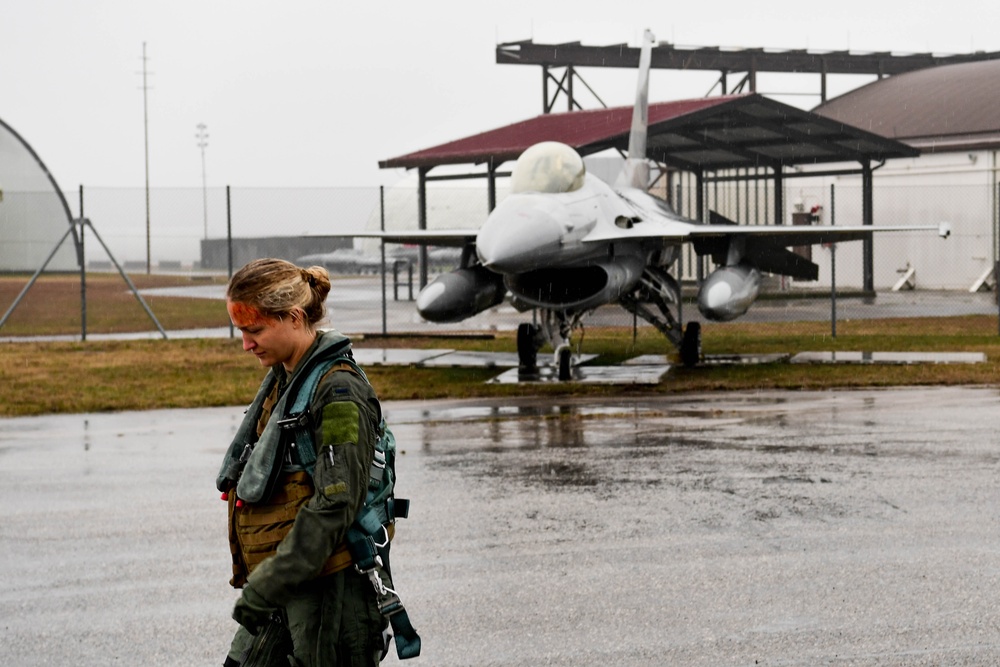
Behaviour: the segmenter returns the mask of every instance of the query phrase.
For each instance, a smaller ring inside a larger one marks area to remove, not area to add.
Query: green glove
[[[258,593],[250,585],[245,585],[240,599],[236,602],[233,612],[233,618],[251,633],[256,636],[268,621],[272,614],[279,609],[271,604]]]

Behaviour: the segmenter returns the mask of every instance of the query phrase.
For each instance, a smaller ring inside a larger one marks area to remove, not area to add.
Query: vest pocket
[[[279,480],[276,490],[266,502],[249,504],[234,509],[234,524],[236,536],[248,573],[253,571],[258,564],[276,551],[278,545],[289,532],[299,510],[313,495],[313,486],[306,472],[297,472],[285,475]]]

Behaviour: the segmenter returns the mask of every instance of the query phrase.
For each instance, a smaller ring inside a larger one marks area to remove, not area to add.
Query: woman
[[[358,369],[344,358],[350,355],[349,340],[335,331],[318,332],[317,326],[325,317],[325,301],[331,287],[327,271],[320,266],[303,269],[281,259],[260,259],[247,264],[232,277],[227,292],[227,308],[233,324],[242,333],[243,349],[253,354],[262,366],[270,369],[226,456],[217,483],[229,505],[229,530],[234,574],[231,585],[243,589],[232,616],[241,624],[224,665],[240,665],[256,635],[276,617],[287,623],[295,664],[310,667],[333,665],[377,665],[384,649],[383,631],[386,626],[372,582],[356,571],[346,550],[345,537],[365,501],[381,414],[376,394]],[[289,422],[290,405],[311,374],[322,374],[299,419]]]

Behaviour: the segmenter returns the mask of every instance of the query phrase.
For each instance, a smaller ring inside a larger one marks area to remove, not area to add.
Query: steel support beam
[[[870,162],[863,162],[862,167],[862,194],[863,200],[862,225],[873,226],[873,172]],[[874,292],[873,263],[873,241],[870,235],[863,240],[863,291],[869,293]]]
[[[425,167],[418,168],[418,230],[427,230],[427,193],[426,189],[427,175],[429,168]],[[426,245],[421,245],[419,249],[419,284],[421,289],[427,285],[428,279],[428,270],[427,266],[428,254]]]

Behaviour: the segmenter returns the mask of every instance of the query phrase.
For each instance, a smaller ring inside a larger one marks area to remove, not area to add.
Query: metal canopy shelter
[[[756,78],[759,72],[810,73],[820,75],[820,96],[822,103],[827,100],[827,74],[875,75],[879,78],[941,65],[1000,59],[1000,52],[945,55],[929,53],[897,54],[890,52],[873,52],[780,50],[759,48],[729,49],[718,47],[680,47],[664,42],[653,47],[650,67],[659,69],[718,71],[722,94],[728,94],[728,74],[743,73],[745,77],[732,89],[758,93]],[[638,67],[640,49],[623,44],[604,46],[585,46],[578,42],[555,44],[538,44],[528,40],[499,44],[496,48],[496,63],[501,64],[536,65],[542,67],[544,110],[550,112],[560,92],[566,95],[569,110],[580,108],[574,96],[574,84],[577,79],[586,86],[575,71],[576,67],[613,67],[634,69]],[[550,72],[550,68],[565,68],[562,78],[557,78]],[[557,89],[549,96],[549,84],[554,82]]]
[[[748,94],[649,104],[648,157],[668,168],[691,172],[697,177],[698,218],[704,220],[705,182],[725,180],[759,180],[759,174],[739,176],[735,170],[764,169],[766,177],[774,180],[776,224],[783,224],[783,179],[797,175],[862,174],[863,224],[873,225],[872,184],[873,165],[891,158],[918,156],[920,151],[899,142],[755,94]],[[584,156],[611,149],[626,152],[631,124],[632,106],[606,109],[548,114],[380,162],[382,168],[415,168],[419,170],[419,227],[426,230],[426,181],[438,179],[427,174],[436,166],[462,164],[485,164],[488,172],[447,178],[489,178],[489,210],[495,206],[497,168],[539,141],[557,141],[570,145]],[[784,170],[792,166],[858,162],[859,168],[789,174]],[[873,265],[871,241],[865,242],[863,278],[865,291],[873,291]],[[421,256],[421,285],[426,284],[426,264]]]

